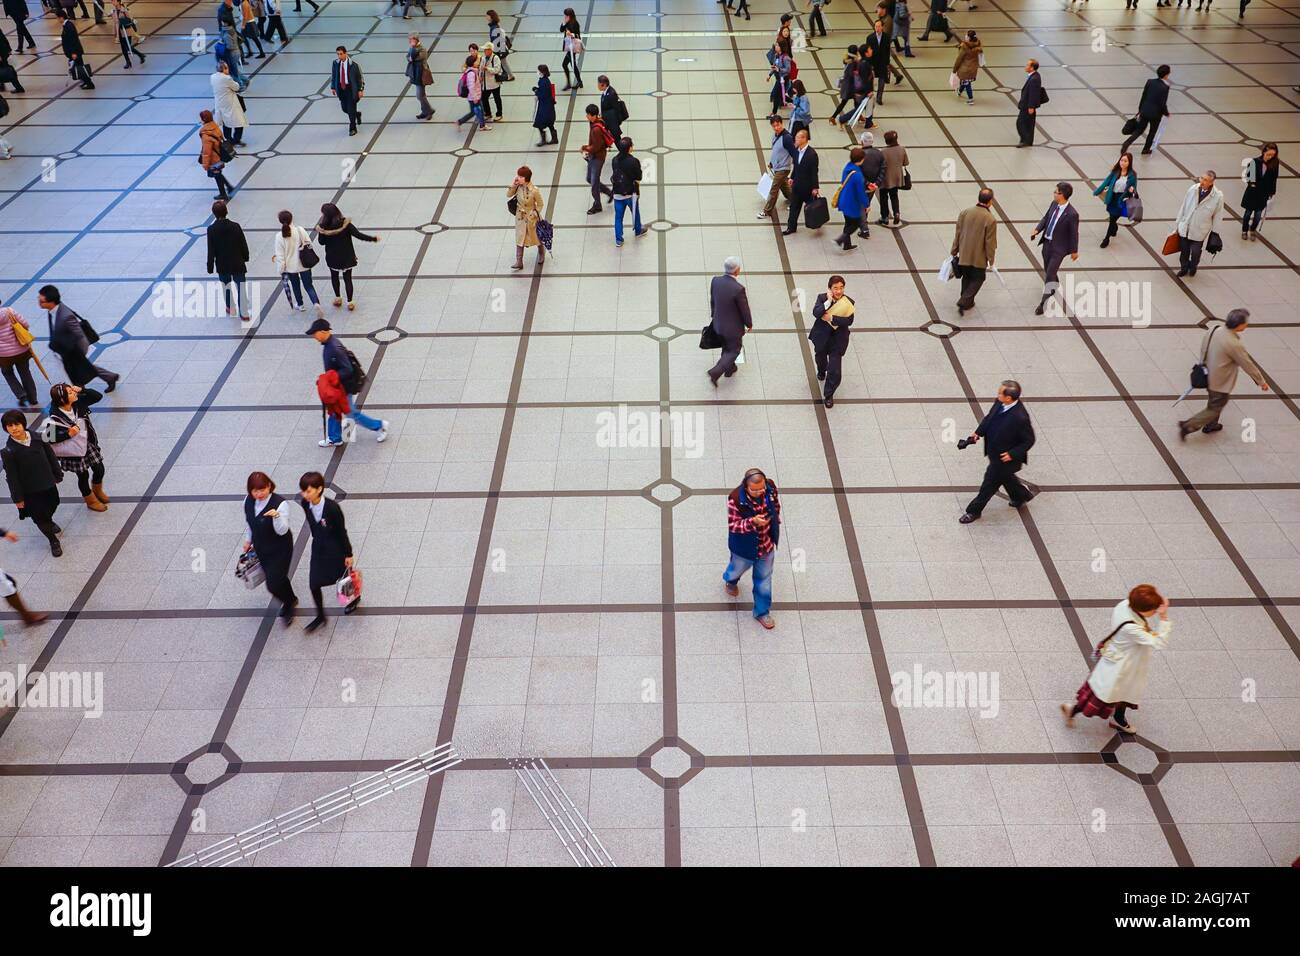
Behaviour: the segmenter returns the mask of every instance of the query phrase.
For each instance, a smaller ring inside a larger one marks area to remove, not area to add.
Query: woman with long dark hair
[[[583,87],[578,59],[584,49],[581,38],[581,26],[572,8],[565,8],[564,13],[565,19],[560,28],[564,58],[562,65],[566,78],[566,83],[562,90],[580,89]],[[573,76],[569,76],[571,67]]]
[[[50,388],[51,408],[49,419],[53,426],[51,445],[63,473],[76,475],[81,495],[89,511],[105,512],[110,500],[103,488],[105,468],[97,434],[91,419],[90,407],[102,400],[103,395],[96,390],[60,382]]]
[[[248,476],[246,487],[248,493],[243,506],[247,527],[242,552],[254,551],[265,574],[267,591],[283,603],[279,617],[287,624],[298,602],[290,580],[290,570],[294,540],[284,509],[286,499],[275,493],[275,483],[265,472],[255,471]]]
[[[303,250],[311,246],[311,239],[307,230],[293,224],[293,217],[291,211],[283,210],[277,215],[281,228],[275,242],[273,263],[279,266],[286,293],[286,299],[294,311],[305,311],[303,292],[305,290],[315,309],[317,317],[323,317],[323,311],[313,284],[311,269],[300,260]]]
[[[1277,143],[1267,142],[1262,145],[1260,155],[1249,162],[1246,175],[1247,184],[1241,202],[1243,212],[1242,221],[1242,239],[1255,240],[1268,203],[1276,193],[1280,168],[1280,157]]]
[[[1101,197],[1109,217],[1109,222],[1105,236],[1100,244],[1100,248],[1107,248],[1111,239],[1117,235],[1118,229],[1117,219],[1127,214],[1126,201],[1136,196],[1137,177],[1131,152],[1123,152],[1108,175],[1092,193]]]
[[[334,294],[333,306],[338,307],[343,304],[340,287],[340,275],[347,295],[347,306],[350,311],[355,309],[354,287],[352,273],[357,264],[357,258],[353,244],[354,238],[367,242],[378,242],[381,237],[364,234],[332,203],[326,203],[321,206],[321,217],[316,228],[318,239],[326,251],[325,257]]]
[[[554,85],[550,77],[549,67],[545,64],[539,64],[537,85],[533,89],[536,99],[533,127],[539,131],[540,139],[539,146],[553,145],[559,142],[556,129],[556,98]],[[548,130],[551,137],[548,143],[546,136]]]

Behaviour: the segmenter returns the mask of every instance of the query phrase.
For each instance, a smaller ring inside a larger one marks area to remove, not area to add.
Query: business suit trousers
[[[1045,283],[1040,304],[1045,305],[1059,287],[1058,271],[1065,258],[1064,253],[1049,253],[1045,244],[1042,255],[1045,277]]]
[[[828,348],[815,350],[816,369],[819,376],[824,375],[823,390],[823,399],[831,399],[842,381],[842,355],[830,347],[828,342]]]
[[[775,209],[778,195],[783,195],[788,201],[791,197],[792,192],[789,180],[791,170],[786,169],[772,171],[772,183],[763,212],[765,216],[773,216]]]
[[[1208,392],[1207,405],[1203,410],[1181,424],[1184,431],[1189,432],[1201,429],[1208,425],[1218,423],[1220,417],[1230,398],[1230,393],[1212,391]]]
[[[800,215],[803,209],[804,204],[812,198],[811,196],[802,196],[797,193],[792,193],[790,199],[789,213],[787,220],[787,230],[792,231],[796,231],[798,227]]]
[[[1036,114],[1031,114],[1023,108],[1017,115],[1016,126],[1020,144],[1032,146],[1034,141],[1034,136],[1036,125]]]
[[[1126,139],[1121,148],[1120,153],[1127,152],[1132,143],[1146,131],[1146,138],[1143,152],[1148,153],[1152,151],[1155,136],[1160,124],[1160,117],[1150,118],[1139,115],[1139,127],[1133,134]]]
[[[1204,243],[1180,236],[1179,241],[1180,261],[1180,271],[1186,271],[1193,276],[1196,272],[1201,258]]]
[[[17,41],[17,52],[22,53],[24,40],[33,50],[36,46],[33,36],[27,28],[23,19],[19,17],[12,17],[15,25]]]
[[[339,91],[338,100],[341,108],[348,118],[350,132],[355,131],[360,120],[359,103],[355,95],[350,91],[346,93]]]
[[[809,20],[809,35],[816,38],[818,28],[820,28],[821,36],[827,36],[827,32],[822,10],[820,5],[814,5]]]
[[[966,507],[966,512],[978,517],[1000,486],[1005,489],[1012,503],[1023,503],[1029,501],[1033,496],[1016,475],[1017,464],[1004,462],[990,457],[981,487],[976,495]]]
[[[961,308],[973,308],[975,298],[985,281],[987,274],[987,270],[970,266],[962,266],[961,289],[958,304]]]
[[[743,337],[724,339],[724,344],[719,361],[709,371],[709,377],[715,381],[721,376],[734,374],[737,368],[736,360],[742,351],[743,343]]]
[[[266,27],[264,33],[264,38],[268,43],[278,33],[281,46],[287,44],[288,40],[287,34],[280,14],[272,14],[268,16]]]

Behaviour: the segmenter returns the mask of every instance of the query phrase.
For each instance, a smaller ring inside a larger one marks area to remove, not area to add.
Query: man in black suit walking
[[[61,8],[60,13],[63,19],[61,38],[61,44],[64,55],[71,61],[72,73],[80,82],[80,88],[88,90],[95,88],[85,61],[85,55],[79,35],[68,10]]]
[[[796,150],[791,177],[791,196],[787,226],[782,235],[791,235],[797,231],[799,216],[805,203],[819,195],[818,158],[816,151],[810,146],[808,129],[801,129],[795,135]]]
[[[626,106],[610,83],[608,76],[600,75],[597,82],[600,93],[599,109],[602,120],[617,144],[622,138],[621,123],[628,118],[628,111]]]
[[[713,330],[724,343],[719,361],[708,373],[712,384],[716,389],[720,375],[729,377],[736,372],[736,360],[742,349],[742,338],[746,331],[752,327],[752,319],[745,287],[737,280],[742,268],[740,262],[736,257],[728,257],[724,262],[724,275],[712,278],[710,288],[710,310]]]
[[[1045,284],[1042,297],[1034,315],[1043,315],[1045,305],[1059,287],[1058,270],[1067,254],[1075,262],[1078,257],[1079,218],[1077,211],[1069,203],[1073,188],[1069,183],[1059,182],[1054,190],[1054,202],[1030,236],[1031,242],[1041,234],[1042,257],[1045,274]]]
[[[1158,66],[1156,77],[1146,81],[1140,100],[1137,115],[1139,125],[1132,135],[1127,138],[1121,148],[1121,153],[1128,152],[1131,145],[1145,130],[1147,135],[1142,155],[1152,154],[1154,138],[1159,128],[1162,118],[1169,115],[1167,105],[1170,86],[1169,78],[1171,69],[1169,65]]]
[[[337,97],[344,113],[348,116],[350,130],[349,135],[357,135],[357,125],[361,122],[360,100],[364,95],[364,78],[358,64],[350,58],[345,47],[339,45],[336,49],[337,57],[331,68],[331,93]]]
[[[1016,148],[1032,146],[1033,144],[1038,109],[1043,99],[1042,85],[1038,60],[1030,59],[1026,65],[1025,71],[1028,75],[1022,89],[1018,103],[1019,112],[1016,123],[1019,140]]]
[[[1021,386],[1013,380],[1007,380],[1000,385],[994,405],[967,441],[974,442],[985,438],[985,453],[988,463],[981,487],[959,519],[960,523],[967,524],[979,519],[986,504],[1000,486],[1006,489],[1012,507],[1018,508],[1027,503],[1035,496],[1015,475],[1027,463],[1028,451],[1036,441],[1029,415],[1020,401]]]
[[[813,309],[814,323],[808,337],[814,346],[818,379],[823,382],[824,407],[833,408],[833,395],[842,379],[842,359],[847,351],[850,339],[850,328],[854,320],[854,300],[845,295],[845,278],[839,275],[832,275],[828,281],[828,292],[819,294]]]
[[[883,21],[875,20],[874,31],[860,47],[861,54],[870,60],[876,83],[877,94],[876,101],[877,105],[884,105],[883,96],[888,84],[891,68],[891,49],[890,38],[884,31]],[[897,78],[901,82],[901,73]]]

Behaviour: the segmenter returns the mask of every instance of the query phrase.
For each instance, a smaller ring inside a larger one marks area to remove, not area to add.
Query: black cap
[[[779,21],[784,24],[794,19],[793,14],[789,13],[783,13]]]
[[[330,323],[326,320],[322,318],[317,318],[307,330],[305,334],[310,335],[323,331],[332,331]]]

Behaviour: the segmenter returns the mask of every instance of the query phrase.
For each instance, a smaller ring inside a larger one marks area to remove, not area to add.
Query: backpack
[[[469,88],[467,78],[469,74],[468,69],[460,75],[457,86],[457,96],[464,98],[468,98],[469,94]]]
[[[599,128],[604,138],[606,149],[613,148],[615,145],[614,137],[612,136],[603,122],[598,122],[593,125]]]
[[[351,395],[357,395],[363,390],[367,382],[367,373],[353,352],[345,347],[341,347],[354,369],[349,380],[345,385],[345,389]]]

